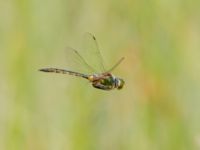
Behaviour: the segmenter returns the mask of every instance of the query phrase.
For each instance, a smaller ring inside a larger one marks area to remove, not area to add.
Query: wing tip
[[[96,40],[96,38],[92,33],[88,32],[87,32],[84,34],[88,34],[94,39],[92,40]]]

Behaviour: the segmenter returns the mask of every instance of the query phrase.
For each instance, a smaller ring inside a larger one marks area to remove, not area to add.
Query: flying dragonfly
[[[124,60],[123,56],[111,69],[107,70],[106,70],[104,65],[102,56],[98,46],[97,40],[96,40],[95,36],[90,33],[86,33],[85,35],[86,43],[85,47],[86,45],[85,51],[81,53],[74,49],[70,47],[66,48],[68,59],[69,62],[73,62],[77,64],[77,68],[81,66],[85,66],[83,67],[86,68],[88,73],[83,73],[79,71],[74,71],[62,69],[54,68],[43,68],[38,70],[40,71],[52,73],[58,73],[71,75],[79,77],[81,77],[88,80],[92,85],[95,88],[103,90],[122,89],[125,83],[125,81],[119,77],[115,77],[111,72]]]

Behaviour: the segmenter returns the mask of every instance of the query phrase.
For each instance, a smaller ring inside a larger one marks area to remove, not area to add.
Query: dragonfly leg
[[[93,84],[93,87],[104,90],[110,90],[114,88],[111,86],[107,86],[102,84],[98,82],[93,82],[92,86]]]

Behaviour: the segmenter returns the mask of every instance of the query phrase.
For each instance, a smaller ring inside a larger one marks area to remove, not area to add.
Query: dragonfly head
[[[125,83],[125,81],[124,80],[120,78],[116,78],[116,87],[118,90],[122,89]]]

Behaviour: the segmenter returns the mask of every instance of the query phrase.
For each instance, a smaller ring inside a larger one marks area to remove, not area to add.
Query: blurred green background
[[[103,0],[99,1],[85,0],[76,1],[72,0],[0,0],[0,7],[0,124],[0,150],[7,150],[185,150],[200,149],[200,62],[200,0],[195,0],[126,0],[122,1],[114,0]],[[85,80],[66,75],[48,74],[36,71],[40,68],[51,67],[68,68],[64,55],[64,48],[69,45],[80,50],[82,37],[85,32],[91,32],[96,36],[107,67],[111,66],[124,55],[125,60],[113,73],[125,80],[127,85],[121,90],[115,90],[107,92],[95,89]]]

